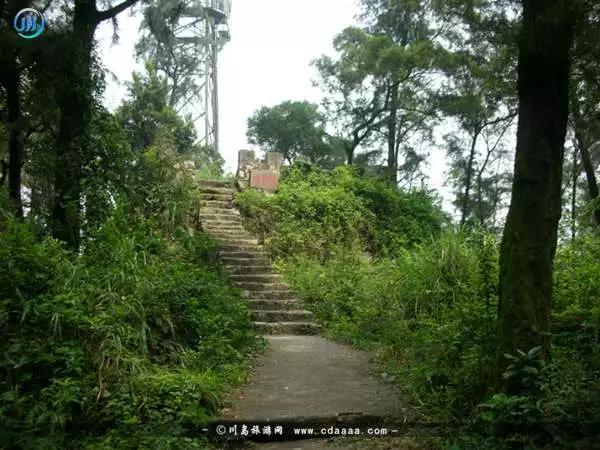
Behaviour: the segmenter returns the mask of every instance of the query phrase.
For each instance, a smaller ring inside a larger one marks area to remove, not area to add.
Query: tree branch
[[[128,8],[134,5],[138,0],[126,0],[121,3],[104,11],[98,11],[96,15],[96,22],[100,22],[111,19]]]

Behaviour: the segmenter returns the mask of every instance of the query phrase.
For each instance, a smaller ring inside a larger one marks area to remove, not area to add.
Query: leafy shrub
[[[556,257],[552,326],[552,359],[544,364],[533,349],[524,349],[514,356],[505,376],[527,386],[529,392],[520,396],[499,394],[486,398],[486,383],[495,355],[499,266],[497,238],[483,230],[471,229],[467,232],[443,231],[444,218],[426,193],[403,193],[376,179],[363,177],[353,167],[325,171],[306,164],[296,164],[286,173],[276,194],[269,196],[249,189],[236,198],[249,225],[262,236],[285,276],[332,337],[379,352],[389,379],[395,380],[422,417],[435,421],[457,422],[469,425],[457,435],[439,440],[438,444],[449,449],[525,447],[569,448],[580,436],[589,435],[600,414],[600,239],[594,233],[560,246]],[[580,441],[580,448],[590,448],[590,442]]]
[[[426,404],[426,414],[433,418],[450,420],[462,415],[466,406],[475,407],[483,391],[493,351],[492,346],[494,329],[495,305],[485,301],[486,279],[497,276],[497,262],[484,262],[480,239],[469,239],[459,234],[444,234],[441,238],[402,252],[398,257],[377,262],[341,251],[324,263],[304,258],[290,258],[281,265],[286,277],[333,336],[367,348],[376,348],[383,352],[389,365],[387,372],[392,373],[416,403]],[[495,273],[485,274],[486,266]]]
[[[254,190],[245,191],[237,196],[236,201],[250,228],[263,239],[273,255],[279,257],[302,254],[323,259],[338,246],[365,250],[377,256],[397,252],[401,249],[422,242],[439,233],[443,222],[442,214],[428,194],[424,192],[405,193],[392,188],[378,178],[364,177],[355,167],[341,167],[327,171],[305,163],[297,163],[283,173],[280,185],[276,193],[270,196]]]
[[[600,298],[600,239],[594,235],[583,235],[577,240],[559,247],[555,261],[553,306],[551,326],[552,340],[552,356],[549,362],[544,363],[535,357],[538,349],[530,349],[509,356],[512,362],[503,376],[516,379],[527,388],[527,395],[496,394],[482,404],[479,418],[490,426],[490,431],[516,444],[533,446],[546,445],[552,448],[589,448],[592,444],[586,440],[591,435],[600,414]]]
[[[119,208],[105,225],[92,234],[82,255],[72,255],[50,238],[39,241],[25,224],[4,220],[0,241],[0,340],[2,378],[0,382],[0,447],[45,448],[78,447],[96,436],[95,445],[102,445],[102,436],[109,440],[145,429],[160,430],[162,426],[175,436],[189,427],[204,423],[217,410],[224,387],[242,377],[241,365],[255,344],[248,310],[238,291],[225,282],[205,257],[214,252],[214,243],[204,235],[191,236],[179,231],[165,233],[152,219],[136,218]]]

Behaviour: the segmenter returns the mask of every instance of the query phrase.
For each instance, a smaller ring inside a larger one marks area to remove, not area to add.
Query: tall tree
[[[196,132],[190,117],[182,117],[169,105],[170,91],[167,79],[159,74],[152,62],[147,62],[145,74],[133,72],[133,81],[128,84],[128,97],[117,110],[115,116],[125,132],[135,157],[138,157],[151,146],[155,146],[159,135],[168,140],[178,156],[184,156],[189,160],[195,160],[200,169],[218,176],[222,174],[223,159],[212,146],[198,146]]]
[[[6,95],[7,122],[9,155],[7,164],[3,161],[8,169],[8,183],[9,195],[16,217],[23,217],[23,208],[21,194],[21,178],[23,162],[22,115],[21,114],[21,74],[18,66],[17,55],[15,49],[11,49],[8,53],[1,52],[0,65],[0,82]]]
[[[65,34],[62,47],[56,55],[56,80],[60,80],[57,90],[57,102],[60,114],[56,143],[55,196],[52,217],[54,236],[75,248],[79,247],[81,224],[81,188],[84,159],[89,156],[89,130],[93,101],[92,97],[94,85],[92,74],[94,35],[99,24],[107,20],[112,20],[120,13],[135,4],[139,0],[126,0],[105,10],[98,10],[96,0],[75,0],[72,12],[72,19],[68,30]]]
[[[172,136],[176,144],[177,152],[181,154],[192,154],[196,138],[196,133],[190,119],[182,119],[169,104],[169,87],[166,79],[161,77],[152,63],[146,63],[146,74],[134,72],[132,76],[133,80],[128,85],[128,97],[117,110],[116,115],[127,134],[133,150],[137,153],[140,153],[155,143],[158,134],[165,131]]]
[[[281,152],[290,164],[297,158],[301,156],[306,157],[318,164],[330,157],[332,148],[326,140],[325,123],[325,118],[318,110],[317,105],[304,101],[287,101],[272,107],[262,107],[248,119],[248,128],[247,133],[250,143],[261,146],[264,150]]]
[[[452,126],[453,130],[448,135],[448,153],[452,161],[452,182],[456,191],[456,205],[460,213],[460,222],[462,226],[475,219],[480,223],[485,221],[482,197],[485,185],[492,186],[506,179],[505,173],[494,173],[493,168],[505,169],[503,165],[494,163],[504,155],[504,142],[513,130],[512,124],[516,115],[516,57],[517,53],[515,33],[517,26],[514,11],[502,2],[484,0],[466,5],[462,2],[443,2],[435,7],[437,15],[453,25],[440,31],[446,39],[444,43],[448,56],[440,61],[440,67],[446,76],[438,95],[438,108],[444,119],[444,127]],[[489,211],[488,217],[494,216],[496,211]]]
[[[400,164],[398,155],[402,149],[408,154],[416,151],[414,146],[409,145],[410,137],[427,130],[427,119],[434,115],[427,100],[428,86],[431,80],[427,78],[437,51],[428,37],[429,32],[422,13],[423,9],[419,2],[376,2],[375,6],[366,5],[368,13],[364,18],[366,22],[365,28],[349,27],[334,38],[334,47],[338,53],[336,60],[325,55],[314,62],[320,74],[319,84],[327,94],[323,101],[331,122],[340,124],[338,135],[345,139],[348,163],[352,162],[356,148],[372,142],[382,143],[387,149],[387,175],[395,185]],[[412,158],[412,162],[421,162],[422,158]]]
[[[518,393],[526,389],[519,379],[502,377],[508,365],[507,354],[515,354],[517,350],[527,351],[539,346],[542,359],[549,355],[549,325],[552,288],[552,272],[557,239],[558,224],[561,214],[561,189],[565,139],[569,107],[570,50],[572,41],[574,16],[571,2],[567,0],[523,0],[523,24],[519,44],[518,77],[519,117],[514,177],[511,202],[502,242],[500,268],[499,330],[495,367],[491,379],[491,386],[494,390]]]
[[[360,146],[365,146],[373,140],[375,134],[383,125],[388,107],[389,94],[382,83],[371,76],[369,70],[375,63],[373,58],[384,40],[373,37],[357,27],[349,27],[336,36],[333,43],[334,47],[339,54],[339,58],[335,59],[325,55],[312,62],[320,75],[316,83],[327,94],[322,102],[328,121],[335,128],[334,135],[345,151],[347,164],[352,165],[355,161],[355,153]]]
[[[386,44],[374,48],[377,52],[372,74],[386,87],[388,102],[382,131],[387,150],[388,178],[396,185],[398,175],[400,150],[405,150],[405,157],[415,152],[415,148],[407,143],[412,136],[428,129],[428,121],[434,114],[428,99],[428,87],[431,82],[430,74],[438,57],[438,50],[434,45],[436,34],[432,4],[431,0],[361,0],[364,10],[363,19],[367,26],[366,31]],[[413,163],[422,159],[412,158]],[[428,136],[421,134],[420,138],[424,139]],[[383,35],[387,41],[381,39]]]
[[[3,167],[7,169],[9,197],[14,211],[17,217],[23,217],[23,207],[21,195],[23,156],[23,126],[22,103],[22,83],[23,73],[25,69],[22,55],[24,48],[35,46],[35,43],[19,38],[13,30],[12,22],[18,11],[25,7],[30,6],[29,1],[25,4],[19,1],[11,0],[1,0],[0,5],[0,85],[4,92],[6,100],[6,126],[8,133],[8,162],[2,161]]]
[[[598,25],[600,18],[600,4],[589,0],[582,0],[583,5],[582,12],[577,23],[573,56],[573,74],[571,82],[571,126],[575,138],[574,145],[581,155],[581,163],[587,184],[588,200],[596,203],[600,197],[600,191],[596,174],[597,167],[594,156],[600,155],[600,50],[597,45],[600,40],[600,29]],[[592,216],[592,222],[595,227],[600,227],[600,204],[593,207]]]

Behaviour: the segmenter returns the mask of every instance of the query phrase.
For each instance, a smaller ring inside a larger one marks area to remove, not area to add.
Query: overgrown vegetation
[[[254,144],[282,152],[293,167],[283,174],[279,190],[271,197],[250,189],[236,199],[251,230],[259,235],[288,278],[332,337],[378,352],[389,380],[396,380],[419,418],[442,425],[447,435],[433,442],[447,448],[592,448],[600,428],[600,197],[597,175],[600,158],[600,26],[600,3],[594,0],[494,1],[359,0],[357,24],[340,31],[333,41],[334,53],[313,61],[323,98],[320,105],[297,100],[259,109],[249,120],[248,136]],[[200,140],[190,112],[211,115],[192,106],[208,101],[199,72],[207,53],[182,43],[182,26],[200,5],[190,0],[0,1],[0,446],[10,448],[195,448],[206,443],[188,438],[217,410],[225,386],[242,378],[245,356],[255,348],[247,306],[215,270],[213,241],[194,232],[195,180],[224,177],[216,130]],[[105,84],[95,33],[108,19],[114,23],[138,3],[144,18],[136,53],[146,64],[145,74],[134,74],[127,97],[113,114],[101,105]],[[445,179],[457,217],[444,217],[436,193],[427,191],[426,164],[441,132],[450,170]],[[22,40],[15,32],[16,14],[26,6],[47,14],[48,26],[41,39]],[[227,40],[227,21],[220,17],[214,34]],[[322,169],[299,161],[308,158]]]
[[[267,246],[276,257],[303,254],[324,259],[338,247],[351,248],[367,251],[376,255],[394,254],[402,248],[413,246],[439,233],[445,221],[443,214],[429,193],[424,191],[404,192],[396,189],[381,179],[373,177],[362,177],[360,168],[344,166],[329,171],[321,169],[308,163],[299,163],[284,171],[277,195],[267,197],[254,189],[240,193],[237,198],[237,204],[245,215],[253,219],[246,225],[264,239]]]
[[[278,191],[273,196],[247,190],[236,197],[250,227],[260,232],[286,277],[332,337],[379,353],[386,378],[395,382],[409,400],[417,419],[432,423],[446,423],[452,431],[459,425],[461,438],[448,438],[439,444],[451,448],[500,448],[510,441],[533,444],[553,440],[552,449],[591,432],[591,423],[599,417],[598,355],[600,351],[598,311],[600,303],[598,237],[592,234],[560,249],[557,259],[553,327],[553,359],[544,365],[534,352],[511,355],[512,363],[505,375],[536,385],[534,390],[523,396],[500,394],[490,397],[486,389],[494,361],[498,295],[498,238],[482,229],[458,230],[444,225],[438,209],[425,192],[409,193],[384,188],[380,181],[359,175],[357,170],[343,168],[328,172],[300,163],[288,171]],[[375,185],[379,196],[370,197]]]
[[[130,194],[121,196],[106,221],[88,234],[84,248],[77,254],[50,237],[38,237],[31,223],[20,223],[2,211],[0,243],[0,352],[3,356],[0,362],[0,448],[201,448],[206,443],[201,439],[191,439],[219,408],[225,387],[243,379],[245,358],[256,346],[248,310],[237,289],[232,288],[218,273],[215,263],[215,243],[204,234],[190,234],[189,216],[195,201],[191,177],[177,168],[177,159],[165,140],[158,148],[149,148],[140,160]]]

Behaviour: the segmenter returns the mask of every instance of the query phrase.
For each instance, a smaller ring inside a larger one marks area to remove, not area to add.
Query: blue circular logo
[[[44,17],[41,13],[34,9],[30,8],[26,8],[19,11],[14,18],[13,26],[18,35],[26,39],[32,39],[41,35],[44,29],[45,22]]]

